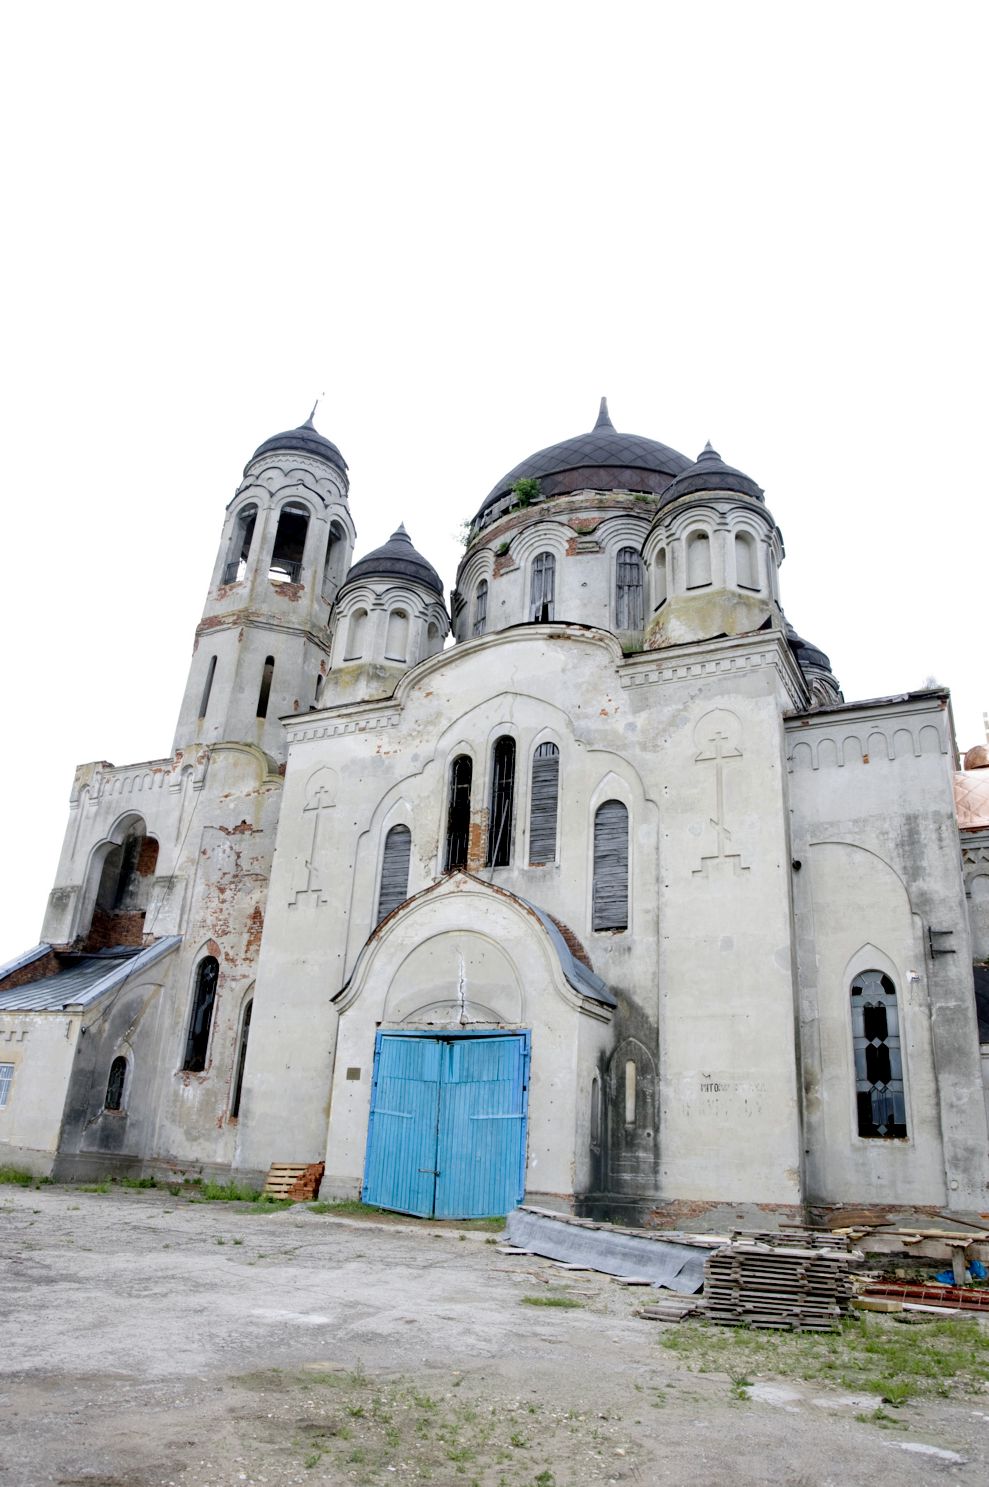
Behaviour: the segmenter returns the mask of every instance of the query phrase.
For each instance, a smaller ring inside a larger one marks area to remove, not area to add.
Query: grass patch
[[[526,1295],[520,1298],[522,1304],[533,1306],[563,1309],[577,1309],[583,1306],[582,1302],[573,1298],[558,1294],[541,1294],[539,1295]]]
[[[111,1188],[111,1181],[108,1179],[95,1183],[78,1185],[76,1190],[81,1192],[105,1194],[110,1192]]]
[[[877,1394],[882,1403],[899,1406],[911,1398],[982,1392],[989,1381],[989,1332],[974,1318],[946,1318],[919,1329],[899,1327],[892,1316],[873,1314],[847,1320],[837,1334],[812,1334],[753,1331],[692,1323],[665,1332],[658,1342],[699,1372],[725,1372],[733,1381],[758,1375],[825,1382],[847,1390]]]
[[[210,1181],[202,1183],[196,1196],[192,1201],[200,1201],[245,1202],[256,1203],[261,1200],[259,1190],[231,1182],[224,1184]]]
[[[157,1180],[152,1176],[136,1178],[125,1177],[119,1178],[119,1183],[120,1187],[130,1189],[154,1189],[158,1187]]]
[[[15,1167],[14,1166],[0,1166],[0,1185],[14,1185],[28,1187],[32,1185],[34,1179],[31,1173]]]
[[[346,1217],[359,1217],[378,1216],[383,1210],[364,1204],[358,1200],[340,1200],[338,1201],[317,1201],[307,1205],[309,1211],[319,1215],[329,1214]]]
[[[252,1204],[251,1211],[256,1212],[269,1212],[282,1210],[294,1207],[295,1203],[292,1199],[280,1198],[270,1195],[260,1194]]]

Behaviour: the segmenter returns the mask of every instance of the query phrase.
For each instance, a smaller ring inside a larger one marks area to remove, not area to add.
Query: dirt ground
[[[503,1256],[486,1233],[339,1218],[302,1208],[266,1213],[242,1205],[195,1203],[157,1191],[86,1193],[68,1187],[0,1188],[0,1249],[3,1283],[0,1323],[0,1481],[20,1487],[242,1487],[430,1481],[440,1487],[595,1487],[611,1483],[782,1484],[788,1487],[835,1487],[884,1480],[981,1486],[989,1479],[989,1391],[908,1403],[888,1430],[863,1417],[877,1402],[821,1385],[757,1378],[744,1391],[724,1373],[700,1372],[660,1343],[667,1326],[635,1317],[644,1294],[597,1275],[563,1271],[546,1260]],[[532,1305],[525,1297],[580,1302],[580,1306]]]

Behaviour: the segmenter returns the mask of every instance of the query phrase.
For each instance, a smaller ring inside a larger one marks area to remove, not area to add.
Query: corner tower
[[[273,436],[259,446],[245,468],[244,477],[228,509],[202,619],[197,627],[195,645],[173,749],[223,741],[250,742],[278,760],[285,756],[278,716],[308,710],[314,703],[329,665],[329,617],[353,553],[355,530],[349,509],[347,464],[338,448],[313,427],[314,411],[300,427]]]

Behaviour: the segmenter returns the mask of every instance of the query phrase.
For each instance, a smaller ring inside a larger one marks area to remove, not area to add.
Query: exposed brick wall
[[[0,980],[0,990],[10,990],[42,979],[58,973],[61,968],[58,958],[54,952],[50,950],[29,964],[21,967]]]
[[[564,923],[552,915],[547,915],[563,937],[573,957],[589,970],[593,971],[593,966],[587,952],[573,931]]]
[[[144,943],[145,910],[112,912],[97,908],[94,913],[90,931],[77,948],[86,953],[119,945],[140,946]]]

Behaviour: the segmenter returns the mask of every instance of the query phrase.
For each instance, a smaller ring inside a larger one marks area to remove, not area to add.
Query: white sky
[[[780,582],[788,618],[831,657],[849,700],[920,687],[931,673],[952,688],[960,744],[979,743],[989,696],[985,649],[986,471],[982,432],[987,389],[985,5],[961,3],[571,3],[112,4],[7,5],[0,27],[3,477],[6,522],[4,795],[0,959],[35,943],[55,871],[75,763],[96,758],[126,763],[167,754],[225,507],[257,443],[302,421],[322,393],[317,423],[349,460],[359,553],[383,541],[400,520],[451,585],[459,552],[454,533],[504,471],[533,450],[591,427],[604,392],[616,424],[695,456],[706,440],[763,485],[788,547]]]

